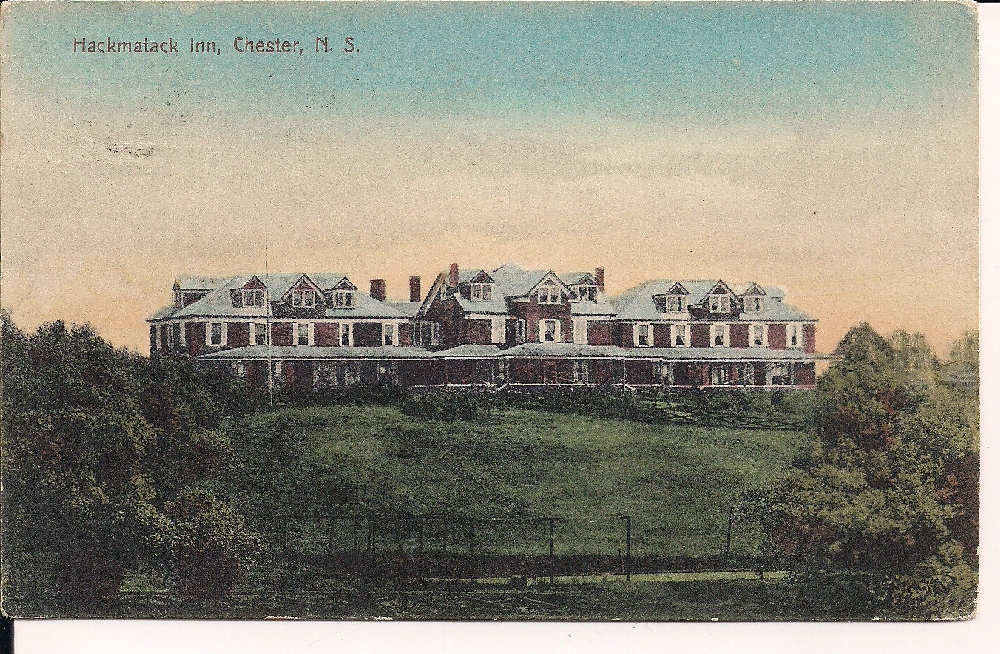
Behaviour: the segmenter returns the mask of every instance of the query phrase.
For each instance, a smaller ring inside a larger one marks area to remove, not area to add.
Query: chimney
[[[452,263],[450,267],[449,276],[449,287],[457,287],[459,282],[459,269],[457,263]]]
[[[411,276],[409,279],[409,287],[410,291],[409,302],[422,302],[421,293],[421,280],[420,276]]]
[[[379,301],[386,301],[386,283],[384,279],[372,279],[370,282],[370,297]]]
[[[595,271],[595,276],[598,289],[599,292],[603,293],[605,288],[604,280],[605,276],[605,271],[603,267],[597,267]]]

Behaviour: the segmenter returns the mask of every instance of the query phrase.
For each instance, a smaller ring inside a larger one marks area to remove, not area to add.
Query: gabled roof
[[[678,281],[664,279],[645,282],[624,292],[613,301],[620,320],[658,320],[663,317],[653,298],[657,296],[676,294],[674,290],[679,285],[688,291],[688,306],[700,305],[715,288],[722,284],[726,290],[740,296],[752,285],[746,283],[729,285],[721,280],[692,280]],[[754,286],[763,290],[771,300],[763,311],[746,314],[741,318],[750,321],[766,321],[770,320],[791,321],[811,321],[815,319],[782,301],[785,295],[782,289],[773,286],[765,287],[753,283]]]
[[[563,273],[559,274],[560,279],[569,286],[578,285],[596,285],[597,281],[593,272],[573,272],[571,273]]]
[[[352,308],[327,308],[324,315],[331,318],[408,318],[409,314],[385,302],[378,301],[363,293],[357,291],[345,275],[338,273],[276,273],[267,275],[238,275],[225,279],[203,298],[184,307],[166,307],[156,312],[149,320],[196,317],[261,318],[268,316],[268,307],[233,307],[230,291],[243,288],[255,278],[268,285],[270,299],[274,301],[285,296],[300,281],[306,280],[310,287],[323,291],[346,288],[355,291],[355,302]],[[216,278],[192,278],[188,279],[220,279]]]

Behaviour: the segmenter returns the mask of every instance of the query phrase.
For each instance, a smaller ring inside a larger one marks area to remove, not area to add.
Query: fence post
[[[731,551],[732,532],[735,506],[731,506],[729,510],[725,549],[725,560],[728,565],[730,557]]]
[[[550,585],[554,583],[554,518],[548,518],[549,544],[549,564],[550,570],[549,581]]]
[[[626,581],[630,583],[631,577],[632,562],[631,547],[631,515],[625,515],[626,525]]]

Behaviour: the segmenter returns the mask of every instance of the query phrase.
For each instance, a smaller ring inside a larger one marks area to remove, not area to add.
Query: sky
[[[605,267],[610,294],[650,279],[718,278],[784,286],[789,302],[819,319],[817,346],[828,353],[851,326],[866,320],[884,333],[899,328],[924,333],[939,352],[978,323],[978,90],[975,10],[958,3],[843,3],[484,4],[169,4],[5,3],[0,41],[0,302],[25,329],[53,319],[92,323],[109,341],[145,352],[148,346],[147,316],[168,303],[174,275],[293,271],[343,271],[363,290],[374,276],[387,279],[390,297],[406,299],[408,275],[422,275],[425,290],[447,264],[490,269],[506,262],[560,272]],[[73,42],[174,39],[180,53],[74,53]],[[300,42],[303,53],[240,53],[235,38]],[[190,39],[216,42],[219,54],[192,54]],[[316,36],[327,36],[331,52],[316,52]]]

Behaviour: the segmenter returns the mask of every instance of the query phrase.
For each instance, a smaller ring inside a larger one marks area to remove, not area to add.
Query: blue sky
[[[958,3],[858,3],[693,3],[574,5],[364,4],[312,5],[237,3],[165,6],[68,3],[12,13],[6,26],[8,45],[21,55],[9,65],[10,80],[50,102],[70,103],[92,111],[206,111],[245,113],[278,111],[314,115],[509,119],[514,121],[589,118],[644,122],[666,119],[709,124],[745,119],[865,121],[945,111],[968,111],[976,102],[974,14]],[[176,37],[184,50],[190,37],[215,41],[223,48],[221,56],[85,55],[71,52],[74,37],[121,39]],[[361,51],[354,55],[241,55],[232,48],[233,37],[300,39],[311,50],[316,35],[329,35],[337,48],[351,35]]]

